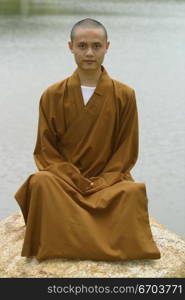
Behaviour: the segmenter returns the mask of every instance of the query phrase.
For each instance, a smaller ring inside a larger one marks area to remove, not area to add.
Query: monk
[[[141,182],[135,182],[131,174],[131,170],[135,164],[138,156],[138,117],[135,90],[131,87],[110,77],[102,63],[110,44],[104,25],[95,20],[87,18],[76,23],[71,30],[71,38],[67,45],[74,56],[77,66],[72,75],[51,85],[42,93],[39,104],[39,114],[37,138],[33,155],[38,171],[28,177],[15,194],[15,198],[21,209],[26,227],[24,241],[21,255],[25,257],[35,257],[39,262],[47,259],[56,258],[85,259],[109,261],[141,259],[158,259],[162,256],[153,238],[149,222],[148,207],[148,201],[145,184]]]

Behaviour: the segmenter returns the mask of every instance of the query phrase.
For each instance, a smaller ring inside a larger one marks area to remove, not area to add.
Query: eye
[[[78,45],[80,49],[81,47],[82,49],[85,48],[85,44],[80,44]]]
[[[99,44],[95,44],[95,48],[100,48],[102,46]]]

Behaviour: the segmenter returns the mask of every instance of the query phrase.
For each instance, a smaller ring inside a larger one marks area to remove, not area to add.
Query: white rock
[[[68,277],[72,278],[105,277],[114,277],[129,278],[133,277],[138,278],[143,278],[152,277],[157,278],[164,277],[168,278],[172,277],[176,278],[181,277],[185,277],[185,240],[181,237],[171,232],[166,228],[152,218],[150,218],[151,229],[153,234],[154,239],[161,253],[161,258],[156,260],[140,260],[108,262],[104,261],[100,261],[68,259],[50,259],[43,261],[40,263],[34,258],[29,258],[21,257],[21,253],[25,229],[24,221],[21,212],[17,212],[11,216],[1,221],[0,226],[0,277],[21,277],[25,278],[30,277],[50,277],[59,278]]]

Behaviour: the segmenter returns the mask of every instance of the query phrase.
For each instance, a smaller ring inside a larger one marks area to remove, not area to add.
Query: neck
[[[77,69],[78,73],[78,74],[80,78],[81,85],[88,86],[96,86],[99,79],[101,75],[102,71],[101,72],[101,67],[97,70],[83,70],[79,68]]]

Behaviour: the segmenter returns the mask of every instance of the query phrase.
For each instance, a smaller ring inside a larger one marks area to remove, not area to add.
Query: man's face
[[[74,38],[73,41],[68,42],[69,47],[71,51],[74,55],[76,63],[80,69],[84,70],[85,71],[95,70],[99,69],[104,59],[105,54],[109,46],[109,42],[107,42],[105,37],[104,32],[101,28],[80,28],[80,27],[75,30]]]

